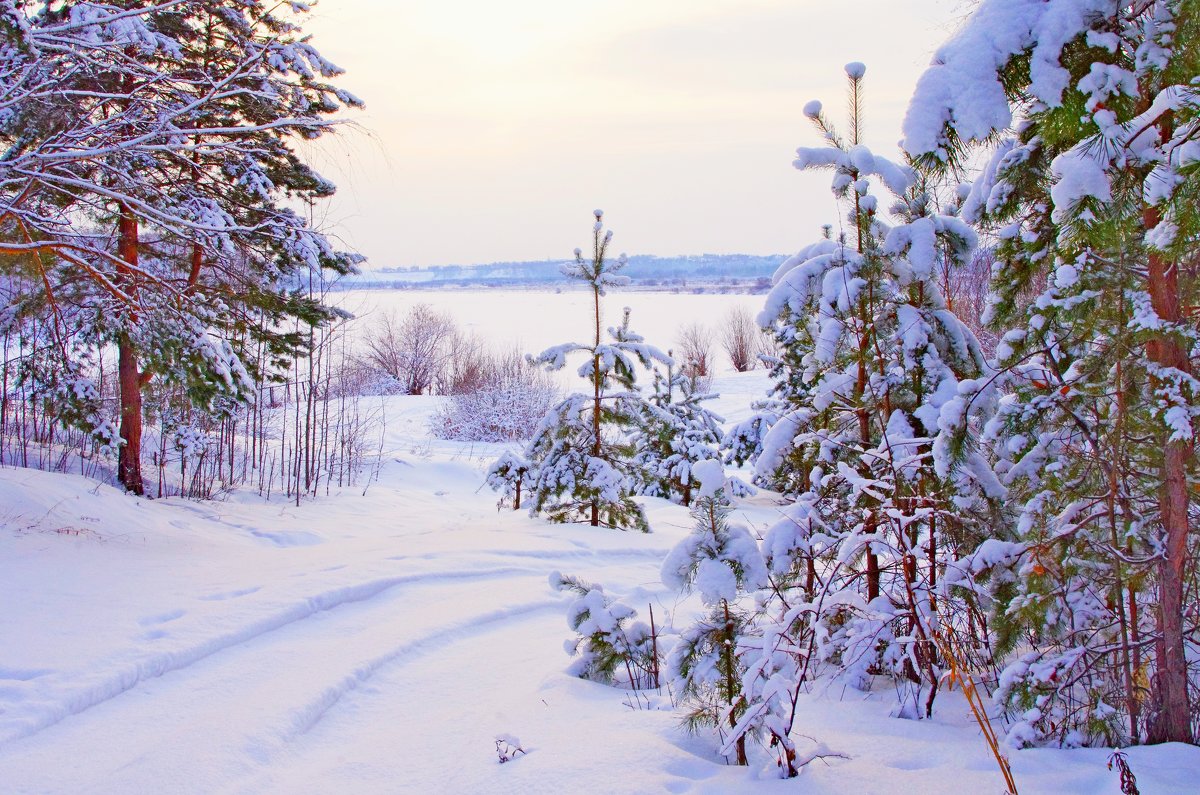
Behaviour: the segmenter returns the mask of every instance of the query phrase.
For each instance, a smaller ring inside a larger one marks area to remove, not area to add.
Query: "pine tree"
[[[698,590],[709,614],[682,632],[668,659],[668,669],[687,709],[686,722],[693,732],[708,726],[723,732],[735,729],[747,708],[741,691],[744,672],[742,637],[751,631],[749,610],[737,603],[741,597],[766,585],[767,573],[756,541],[744,526],[729,524],[730,503],[725,494],[727,483],[719,460],[707,459],[693,467],[698,489],[691,515],[695,523],[692,533],[677,545],[663,562],[662,577],[664,584],[683,591]],[[746,739],[748,732],[743,731],[732,741],[738,765],[747,765]]]
[[[1185,638],[1197,628],[1183,594],[1195,585],[1187,527],[1196,510],[1187,484],[1197,476],[1194,452],[1197,388],[1192,374],[1197,326],[1182,308],[1197,303],[1197,285],[1188,264],[1200,253],[1199,175],[1197,159],[1200,8],[1189,2],[1090,3],[1085,11],[1063,0],[1029,5],[1013,14],[1012,3],[984,1],[921,79],[905,124],[905,148],[929,167],[954,169],[982,142],[995,150],[964,203],[965,216],[997,234],[989,321],[1002,338],[996,354],[1007,376],[1005,396],[986,437],[1019,515],[1005,546],[982,549],[968,567],[995,597],[995,624],[1007,648],[1033,643],[1004,670],[999,694],[1020,716],[1009,734],[1014,742],[1109,743],[1193,741]]]
[[[577,634],[576,639],[567,641],[564,648],[574,659],[569,671],[572,675],[607,684],[615,683],[620,672],[625,672],[627,685],[635,690],[654,686],[658,664],[656,640],[650,626],[640,621],[632,621],[637,615],[635,610],[606,594],[602,586],[555,572],[549,578],[550,586],[560,592],[573,593],[576,597],[568,609],[568,624]]]
[[[983,388],[976,378],[987,371],[975,337],[947,308],[935,277],[940,265],[964,262],[974,243],[974,233],[953,214],[939,210],[934,195],[920,173],[874,154],[861,144],[862,64],[849,64],[850,129],[846,137],[833,127],[816,101],[805,109],[825,140],[824,147],[798,149],[797,168],[832,168],[834,193],[847,206],[848,231],[807,246],[780,268],[759,320],[772,326],[781,348],[775,395],[782,408],[764,438],[756,467],[759,477],[783,485],[793,503],[764,539],[764,553],[773,575],[775,628],[764,634],[791,639],[795,649],[810,632],[820,658],[836,665],[850,680],[864,687],[870,674],[884,672],[927,692],[919,711],[928,716],[941,678],[933,635],[953,619],[937,601],[935,587],[945,567],[948,547],[975,533],[1001,491],[982,457],[969,443],[977,418],[971,402]],[[893,196],[892,223],[879,214],[871,177],[881,180]],[[793,614],[784,607],[801,599],[813,605],[808,619]],[[771,680],[773,663],[765,663],[758,675]]]
[[[486,474],[486,484],[494,490],[501,492],[501,505],[506,500],[511,502],[513,510],[520,510],[521,506],[522,488],[530,472],[531,465],[525,458],[511,451],[505,451],[489,468]]]
[[[595,212],[593,251],[588,261],[577,248],[575,261],[564,266],[564,275],[585,282],[592,291],[594,334],[591,344],[569,343],[551,348],[529,360],[554,372],[564,367],[570,353],[583,353],[587,357],[578,374],[590,383],[591,394],[572,393],[545,416],[525,453],[532,466],[530,492],[532,498],[531,515],[543,513],[555,522],[586,521],[591,525],[650,532],[644,514],[632,497],[635,478],[634,449],[628,436],[644,407],[635,386],[637,365],[649,370],[655,361],[666,364],[670,359],[630,330],[628,307],[620,326],[608,329],[611,343],[601,339],[601,300],[608,287],[626,284],[628,279],[618,274],[627,262],[623,254],[615,262],[606,258],[612,232],[604,230],[601,210]]]
[[[93,343],[112,342],[118,347],[122,442],[117,475],[129,491],[141,492],[140,449],[143,392],[154,382],[182,386],[196,406],[206,408],[223,395],[251,399],[257,377],[247,352],[263,345],[273,364],[280,365],[305,348],[310,335],[284,329],[293,320],[310,327],[337,315],[299,290],[321,279],[321,270],[349,271],[354,259],[336,251],[292,207],[331,194],[334,187],[307,168],[294,151],[296,140],[315,138],[333,128],[326,116],[359,100],[324,81],[340,73],[304,39],[297,21],[306,9],[296,4],[282,10],[256,0],[220,8],[204,2],[45,3],[37,10],[12,9],[7,17],[21,33],[4,53],[0,140],[8,147],[0,172],[2,250],[34,259],[42,301],[57,315],[69,307],[86,307]]]
[[[665,373],[657,368],[654,373],[654,394],[644,403],[632,441],[637,452],[634,458],[638,480],[636,493],[669,499],[690,506],[696,483],[693,474],[694,466],[701,461],[719,459],[722,436],[720,425],[724,420],[702,404],[716,398],[716,394],[701,391],[702,379],[692,370],[676,371],[673,363],[667,365]]]

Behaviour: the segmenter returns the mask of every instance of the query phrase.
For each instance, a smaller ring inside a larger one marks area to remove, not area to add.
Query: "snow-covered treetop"
[[[1070,79],[1060,60],[1065,46],[1088,31],[1091,21],[1114,14],[1119,4],[1113,0],[982,0],[960,31],[937,51],[931,65],[919,80],[903,124],[903,148],[914,157],[931,154],[943,161],[950,159],[953,142],[981,141],[1013,125],[1012,109],[1000,73],[1016,56],[1028,57],[1029,95],[1034,101],[1057,108]]]
[[[850,82],[851,122],[847,137],[838,132],[825,115],[821,101],[813,100],[805,105],[803,111],[819,130],[825,142],[821,147],[798,147],[794,164],[797,169],[828,168],[835,170],[835,177],[832,185],[835,195],[846,196],[851,187],[863,196],[867,193],[865,179],[878,176],[894,194],[903,195],[913,183],[915,178],[911,169],[875,154],[861,142],[860,118],[861,114],[861,85],[866,68],[862,63],[854,62],[846,65],[845,70]]]
[[[970,143],[994,142],[994,151],[963,203],[963,218],[971,223],[1004,213],[1014,190],[1013,181],[1025,162],[1048,153],[1052,220],[1068,237],[1080,223],[1088,224],[1114,201],[1113,175],[1142,169],[1141,201],[1164,208],[1177,197],[1181,171],[1200,160],[1200,144],[1196,143],[1200,102],[1197,69],[1188,57],[1176,57],[1176,27],[1185,4],[1171,0],[1126,5],[1109,0],[983,0],[958,34],[943,46],[919,82],[904,123],[904,147],[911,157],[934,163],[952,162]],[[1176,224],[1167,208],[1158,227],[1147,234],[1146,243],[1165,252],[1176,240]],[[1066,130],[1079,126],[1078,134],[1067,135]]]
[[[1175,16],[1181,3],[1168,0],[1130,4],[1107,0],[982,0],[959,32],[938,50],[932,63],[919,80],[903,124],[903,147],[910,156],[949,162],[961,145],[984,141],[1014,126],[1014,114],[1064,107],[1066,93],[1076,90],[1085,96],[1085,110],[1103,134],[1117,121],[1109,106],[1111,97],[1139,95],[1138,77],[1167,69],[1172,50]],[[1091,69],[1083,79],[1074,81],[1067,63],[1072,55],[1091,56]]]
[[[622,325],[607,329],[612,342],[589,345],[571,342],[551,347],[536,356],[530,356],[526,359],[535,366],[543,366],[550,371],[560,370],[566,365],[568,356],[573,353],[584,353],[589,356],[580,366],[578,372],[581,377],[590,381],[598,377],[606,389],[613,382],[629,390],[636,380],[636,364],[650,370],[655,361],[665,365],[673,365],[673,360],[659,349],[644,342],[642,336],[630,330],[630,308],[624,309]]]
[[[575,261],[564,264],[561,269],[565,276],[587,282],[595,292],[595,336],[591,344],[571,342],[551,347],[536,356],[528,356],[527,360],[536,366],[544,366],[551,371],[562,369],[571,353],[585,353],[589,355],[578,371],[581,377],[607,388],[614,382],[627,389],[632,388],[635,379],[635,361],[649,369],[655,361],[669,365],[674,362],[658,349],[645,343],[643,337],[629,329],[630,309],[625,307],[621,326],[607,328],[611,343],[602,341],[600,334],[600,297],[606,295],[605,287],[626,285],[629,279],[617,273],[627,265],[627,257],[622,253],[614,262],[607,255],[613,231],[604,229],[602,222],[603,211],[598,209],[592,212],[596,220],[593,229],[593,248],[590,260],[585,260],[581,249],[575,249]]]
[[[725,486],[725,474],[724,469],[719,459],[709,459],[695,463],[692,468],[692,474],[700,485],[696,495],[701,498],[713,498],[719,490]]]
[[[629,283],[629,278],[618,273],[627,266],[627,257],[623,252],[614,260],[608,258],[608,250],[612,237],[612,231],[604,228],[602,220],[603,210],[597,209],[592,212],[596,220],[593,227],[593,247],[590,260],[584,260],[582,249],[574,249],[575,260],[562,265],[561,271],[566,277],[584,281],[596,288],[601,296],[606,295],[606,288],[624,286]]]
[[[844,136],[826,118],[818,102],[805,109],[825,141],[825,146],[799,149],[796,167],[833,169],[832,189],[846,207],[848,232],[835,238],[829,235],[801,249],[780,266],[757,322],[772,331],[785,349],[774,394],[786,402],[765,434],[760,433],[756,477],[772,483],[795,455],[812,456],[803,469],[804,487],[819,502],[823,482],[841,481],[853,493],[861,487],[853,468],[895,461],[895,477],[913,477],[917,463],[924,466],[928,454],[938,477],[958,476],[964,450],[956,441],[965,421],[968,404],[979,389],[974,379],[988,369],[982,349],[971,331],[949,310],[940,285],[944,274],[967,261],[978,240],[974,232],[957,214],[955,201],[939,206],[921,163],[897,163],[876,155],[860,143],[862,70],[853,64],[848,67],[850,104],[848,131]],[[891,194],[889,220],[880,218],[872,176],[878,176]],[[857,421],[854,405],[876,416],[873,424]],[[962,491],[978,491],[969,482]]]

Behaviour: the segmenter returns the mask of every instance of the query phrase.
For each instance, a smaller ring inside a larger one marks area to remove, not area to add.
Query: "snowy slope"
[[[801,731],[849,758],[813,763],[798,782],[775,781],[763,755],[750,771],[723,766],[711,739],[686,737],[664,694],[643,710],[626,693],[566,676],[562,643],[569,635],[563,598],[546,583],[553,569],[598,581],[641,611],[651,602],[661,623],[676,609],[681,624],[690,608],[658,583],[660,560],[689,527],[685,511],[661,501],[648,502],[652,536],[548,524],[496,508],[493,494],[479,488],[487,460],[498,449],[429,443],[422,427],[432,399],[395,399],[389,407],[388,454],[378,483],[298,507],[246,498],[210,503],[137,500],[78,477],[10,469],[0,475],[0,792],[514,792],[650,793],[655,792],[1001,792],[999,777],[957,694],[945,696],[933,721],[913,722],[887,718],[894,696],[886,686],[869,695],[822,683],[804,700]],[[1104,751],[1021,751],[1013,759],[1022,792],[1120,792]],[[1200,751],[1186,746],[1131,750],[1129,758],[1144,793],[1190,791],[1200,767]],[[760,373],[721,380],[726,414],[736,414],[764,384]],[[502,732],[518,736],[528,753],[500,766],[493,739]],[[745,510],[748,521],[761,527],[775,511],[769,499],[756,497]]]

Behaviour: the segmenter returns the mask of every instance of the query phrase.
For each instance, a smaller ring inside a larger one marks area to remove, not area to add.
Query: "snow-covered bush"
[[[578,636],[564,644],[564,648],[574,659],[569,669],[572,675],[607,684],[617,684],[635,689],[644,689],[657,686],[659,666],[656,639],[649,625],[640,621],[633,621],[637,614],[634,609],[608,596],[600,585],[588,583],[578,578],[555,572],[549,578],[550,586],[560,592],[573,593],[576,597],[568,607],[568,623]]]
[[[757,324],[749,310],[743,306],[737,306],[728,311],[721,321],[719,333],[721,345],[732,365],[738,372],[744,372],[754,369],[760,362],[760,357],[773,351],[770,339]]]
[[[523,755],[527,753],[516,736],[509,734],[500,734],[495,737],[495,749],[498,757],[498,761],[501,765],[514,759],[519,755]]]
[[[676,349],[680,372],[692,377],[710,380],[715,363],[712,347],[712,334],[704,324],[699,322],[692,322],[681,327],[677,333],[677,344]]]
[[[519,362],[524,360],[515,349],[503,356],[494,352],[485,341],[473,333],[464,333],[456,328],[445,344],[446,357],[434,380],[433,391],[445,395],[459,394],[477,391],[500,369],[502,363],[514,358]]]
[[[457,337],[457,330],[451,316],[435,310],[428,304],[417,304],[404,317],[390,312],[366,328],[362,341],[364,363],[389,377],[398,387],[401,394],[420,395],[429,392],[442,374],[453,351],[453,343]]]
[[[531,438],[543,418],[560,398],[560,392],[552,377],[532,367],[517,354],[511,353],[499,355],[484,353],[477,363],[471,377],[461,379],[453,392],[446,397],[430,419],[430,430],[438,438],[468,441],[497,442],[523,441]]]

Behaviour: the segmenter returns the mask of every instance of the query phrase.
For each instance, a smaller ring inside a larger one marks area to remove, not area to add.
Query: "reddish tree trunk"
[[[881,590],[881,574],[878,557],[873,551],[869,543],[866,548],[865,558],[866,562],[867,594],[868,601],[872,601],[880,596]],[[873,535],[877,532],[876,516],[872,513],[868,516],[866,524],[866,534]]]
[[[202,269],[204,260],[204,248],[198,243],[194,243],[193,246],[191,264],[188,280],[185,289],[185,294],[191,295],[195,290],[198,284]]]
[[[127,332],[122,331],[118,338],[118,371],[120,410],[120,434],[122,441],[118,457],[118,480],[129,492],[140,495],[145,493],[141,466],[141,451],[143,418],[142,401],[142,376],[139,370],[136,350]],[[129,208],[121,205],[119,220],[119,256],[126,265],[118,265],[116,283],[130,299],[126,309],[128,326],[132,327],[137,321],[136,309],[137,289],[135,269],[138,262],[138,221]]]
[[[595,355],[593,363],[593,371],[592,375],[594,391],[593,421],[593,437],[592,456],[598,459],[601,454],[601,415],[602,401],[601,396],[600,355]],[[599,287],[594,287],[594,301],[595,347],[599,348],[601,319],[600,314],[600,296]],[[592,499],[590,507],[590,525],[594,527],[599,526],[599,501],[596,497]]]
[[[1155,713],[1149,727],[1149,742],[1192,742],[1183,623],[1184,580],[1187,558],[1188,516],[1189,501],[1187,473],[1194,451],[1189,441],[1177,440],[1166,442],[1160,472],[1159,511],[1165,537],[1165,556],[1158,564],[1159,595],[1158,608],[1159,641],[1156,646],[1157,670],[1154,683]],[[1181,321],[1177,267],[1156,253],[1151,253],[1148,266],[1148,287],[1152,307],[1159,318],[1174,325]],[[1170,334],[1162,334],[1147,343],[1147,354],[1152,361],[1165,368],[1174,368],[1186,373],[1190,370],[1187,354],[1179,340]],[[1143,221],[1147,229],[1157,226],[1161,216],[1155,207],[1145,209]]]

